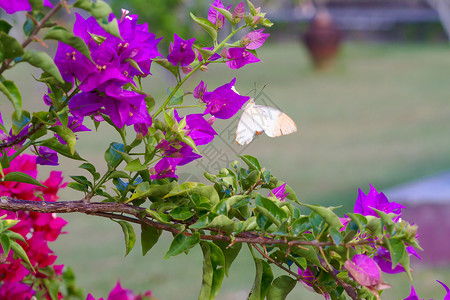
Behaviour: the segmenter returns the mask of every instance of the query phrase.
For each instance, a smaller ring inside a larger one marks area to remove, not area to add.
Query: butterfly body
[[[270,137],[276,137],[289,134],[297,131],[297,127],[295,123],[288,115],[277,109],[272,107],[261,105],[256,105],[253,99],[250,100],[243,109],[243,113],[237,127],[236,134],[236,142],[241,145],[246,145],[251,142],[255,134],[258,135],[264,132]]]

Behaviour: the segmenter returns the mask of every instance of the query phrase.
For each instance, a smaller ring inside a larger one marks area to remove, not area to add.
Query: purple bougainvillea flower
[[[352,277],[360,284],[365,287],[373,293],[377,295],[379,290],[385,289],[390,287],[388,284],[384,283],[381,277],[381,271],[378,265],[374,260],[367,256],[363,254],[358,254],[353,256],[352,260],[348,260],[344,263],[344,267],[348,270]]]
[[[390,274],[394,274],[398,273],[405,272],[405,271],[404,267],[400,264],[394,267],[392,267],[392,261],[390,253],[388,250],[380,246],[377,250],[377,254],[375,255],[373,259],[378,265],[383,272]],[[408,253],[409,256],[413,255],[420,259],[421,259],[412,246],[407,246],[406,249]]]
[[[217,88],[211,93],[205,92],[202,100],[208,105],[204,113],[206,114],[210,114],[217,118],[222,119],[228,119],[235,115],[250,98],[250,97],[240,95],[233,89],[236,79],[235,77],[231,82]]]
[[[90,17],[85,20],[80,14],[76,13],[76,20],[73,29],[74,34],[84,40],[88,47],[92,51],[96,51],[100,46],[98,37],[105,39],[112,36],[112,35],[108,33],[99,25],[97,21],[94,17]]]
[[[207,92],[207,84],[202,81],[197,85],[198,86],[194,88],[193,94],[194,98],[203,100],[204,98],[209,92]]]
[[[233,48],[229,48],[227,52],[227,59],[226,64],[229,68],[233,69],[237,69],[241,68],[246,65],[251,63],[255,63],[260,61],[260,59],[259,59],[251,53],[247,51],[245,47],[237,47]]]
[[[69,102],[68,106],[71,112],[76,118],[81,119],[85,117],[90,115],[99,114],[99,111],[103,105],[103,99],[104,97],[97,92],[83,92],[75,95]]]
[[[447,285],[440,281],[436,280],[439,283],[443,286],[446,291],[446,295],[445,295],[443,300],[450,300],[450,289]]]
[[[378,193],[372,185],[370,185],[370,192],[366,195],[359,188],[358,196],[355,203],[354,209],[354,213],[358,213],[363,215],[367,215],[378,216],[372,208],[377,209],[386,213],[394,213],[398,215],[398,216],[394,218],[394,222],[398,221],[401,216],[401,209],[406,207],[394,202],[390,202],[383,193]]]
[[[18,11],[31,11],[32,9],[31,5],[28,0],[14,0],[10,1],[0,1],[0,7],[4,9],[6,13],[11,14],[12,14]],[[48,0],[44,0],[43,2],[44,6],[51,7],[53,7],[52,3]]]
[[[241,1],[235,8],[232,14],[232,18],[237,22],[238,22],[244,18],[245,8],[245,6],[243,2]]]
[[[266,40],[270,35],[271,34],[263,33],[263,28],[250,32],[244,36],[241,40],[241,45],[248,49],[254,50],[262,46]]]
[[[285,201],[286,198],[289,194],[290,193],[286,192],[285,186],[286,188],[286,183],[284,183],[284,184],[271,190],[268,196],[272,196],[271,195],[275,196],[278,200],[283,201]]]
[[[167,57],[168,61],[175,66],[179,65],[182,67],[186,67],[195,60],[195,53],[192,46],[195,40],[196,39],[184,40],[175,33],[174,36],[174,41],[170,43],[169,48],[169,54]]]
[[[160,179],[170,177],[177,178],[179,177],[175,174],[176,168],[176,167],[182,159],[182,158],[163,157],[153,168],[150,169],[151,177],[152,180]]]
[[[210,123],[206,120],[204,118],[202,114],[191,114],[186,116],[186,127],[184,128],[187,132],[187,135],[192,138],[196,145],[198,146],[207,144],[212,141],[217,133],[212,127]],[[178,116],[177,111],[175,111],[175,118],[179,123],[183,118]]]
[[[83,55],[76,49],[68,45],[58,42],[58,46],[54,61],[58,68],[64,80],[68,82],[73,82],[75,77],[80,82],[85,80],[91,73],[95,72],[96,67],[88,58]]]
[[[78,119],[71,116],[69,116],[68,121],[68,125],[67,127],[73,131],[71,132],[77,133],[75,132],[91,131],[91,130],[82,124],[83,120],[84,119]],[[58,135],[56,133],[55,135],[58,139],[60,143],[65,144],[67,143]],[[56,125],[62,126],[62,124],[58,119],[55,124]]]
[[[36,157],[36,164],[43,165],[55,165],[53,166],[59,165],[58,160],[57,152],[47,147],[41,146],[38,150],[38,155],[40,155]]]
[[[419,299],[413,286],[411,286],[411,291],[409,296],[403,299],[404,300],[421,300],[421,299]],[[422,300],[425,300],[423,298]]]
[[[303,269],[298,268],[298,275],[302,277],[302,279],[300,279],[301,282],[306,289],[314,293],[318,293],[317,292],[312,286],[312,283],[317,281],[312,270],[310,268],[306,268],[306,270],[301,270]],[[322,294],[327,300],[331,298],[330,297],[329,293],[325,292],[322,293]]]
[[[218,29],[222,28],[225,22],[225,17],[217,11],[214,7],[220,8],[228,10],[231,8],[231,4],[228,8],[225,8],[223,4],[222,5],[221,0],[215,0],[211,5],[211,6],[208,11],[208,20],[215,25],[216,28]]]

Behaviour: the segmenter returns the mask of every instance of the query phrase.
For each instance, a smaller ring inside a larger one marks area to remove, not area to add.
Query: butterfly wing
[[[262,126],[263,124],[264,132],[270,137],[278,137],[278,136],[290,134],[297,131],[297,127],[294,121],[286,114],[275,108],[267,106],[259,105],[255,105],[254,110],[256,110],[258,116],[260,116]]]
[[[255,134],[259,133],[264,131],[265,126],[264,128],[261,117],[256,109],[253,101],[250,101],[243,110],[243,113],[238,124],[236,131],[236,142],[241,145],[245,145],[249,144],[252,140]]]

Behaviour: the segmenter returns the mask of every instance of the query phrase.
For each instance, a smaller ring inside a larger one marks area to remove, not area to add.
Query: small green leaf
[[[134,230],[130,223],[129,223],[125,221],[116,221],[121,227],[123,231],[124,235],[125,242],[126,248],[126,252],[125,256],[129,255],[128,254],[133,248],[135,244],[136,240],[136,238]]]
[[[7,80],[4,80],[0,81],[0,90],[8,99],[12,104],[14,108],[16,114],[18,118],[21,118],[22,112],[22,98],[20,92],[17,87],[14,83],[15,82]]]
[[[5,182],[9,181],[16,182],[21,182],[35,185],[40,186],[45,188],[47,187],[39,182],[39,181],[27,174],[22,172],[10,172],[3,177],[2,181]]]
[[[232,18],[232,13],[227,10],[223,8],[212,6],[212,8],[214,8],[216,10],[226,18],[230,23],[234,23],[233,16]]]
[[[19,240],[25,243],[26,243],[26,241],[24,237],[20,234],[12,231],[6,231],[5,234],[12,240]]]
[[[265,261],[254,256],[254,260],[256,269],[256,274],[253,286],[251,295],[249,296],[248,300],[263,300],[269,291],[273,278],[273,273],[269,264]]]
[[[84,161],[84,159],[80,157],[78,153],[76,151],[72,154],[68,146],[66,145],[61,144],[56,137],[53,137],[53,138],[40,142],[39,145],[44,146],[56,151],[57,152],[62,155],[72,159]]]
[[[219,291],[224,277],[224,273],[225,259],[221,249],[218,246],[211,242],[202,241],[200,244],[203,254],[204,258],[203,263],[203,275],[202,286],[199,297],[200,300],[211,300],[215,299]]]
[[[11,242],[9,236],[6,234],[2,234],[0,238],[0,242],[2,247],[4,256],[7,257],[8,257],[9,252],[11,248]]]
[[[329,229],[329,233],[335,244],[338,245],[340,244],[343,238],[340,231],[333,227],[330,227]]]
[[[261,171],[261,167],[259,162],[258,159],[252,156],[248,155],[243,155],[245,156],[237,156],[239,157],[246,163],[250,170],[256,170]]]
[[[293,222],[291,226],[291,232],[293,236],[296,236],[310,229],[311,228],[311,224],[309,222],[309,218],[306,216],[302,216]]]
[[[67,187],[71,188],[75,190],[81,191],[87,193],[88,191],[87,185],[86,187],[85,185],[75,182],[71,182],[67,184]]]
[[[79,168],[87,170],[94,178],[94,180],[98,180],[100,178],[100,174],[96,171],[96,169],[94,165],[90,163],[83,163],[83,164],[79,166]],[[111,179],[111,176],[110,177]]]
[[[30,266],[34,273],[35,271],[24,249],[16,242],[11,241],[10,246],[11,244],[11,249],[13,250],[14,254],[18,256],[20,258],[27,264]]]
[[[28,0],[32,8],[32,9],[34,12],[42,10],[44,7],[43,0]]]
[[[297,282],[297,280],[292,278],[291,277],[286,275],[282,275],[274,280],[267,295],[267,300],[282,300],[286,299],[287,296],[292,290],[295,286]]]
[[[75,7],[85,10],[91,14],[94,18],[107,18],[112,12],[112,10],[110,6],[105,2],[101,0],[97,0],[96,2],[89,0],[78,0],[72,5]]]
[[[125,171],[129,171],[134,172],[145,170],[148,168],[144,166],[143,166],[140,161],[139,158],[137,158],[135,159],[129,163],[127,165],[124,169]]]
[[[408,255],[404,243],[400,239],[396,238],[389,238],[388,241],[389,251],[391,255],[392,264],[392,268],[395,268],[397,265],[402,259],[403,255]]]
[[[193,247],[200,242],[200,234],[197,232],[190,236],[186,236],[183,232],[177,235],[172,242],[167,253],[165,254],[164,259],[168,259],[173,256],[175,256],[184,252],[188,250]]]
[[[176,186],[166,195],[162,198],[169,198],[175,196],[188,196],[193,194],[197,194],[210,200],[211,205],[214,205],[218,203],[220,198],[217,192],[213,186],[205,185],[201,183],[193,182],[186,182]]]
[[[309,208],[315,212],[323,218],[325,222],[329,224],[330,226],[336,228],[340,229],[339,228],[343,227],[343,226],[338,216],[333,212],[331,208],[329,208],[317,205],[301,204]]]
[[[199,18],[194,15],[195,14],[190,13],[191,18],[200,26],[208,32],[208,33],[214,41],[217,40],[217,31],[215,28],[214,24],[208,20],[203,18]]]
[[[176,220],[183,221],[188,219],[195,215],[195,212],[190,210],[189,206],[183,206],[185,205],[181,206],[180,206],[172,210],[169,214],[172,218]]]
[[[267,218],[278,226],[280,226],[283,221],[287,218],[286,212],[279,207],[271,200],[260,195],[257,195],[255,202],[260,213],[267,217]]]
[[[74,133],[70,128],[62,126],[54,126],[50,128],[48,128],[57,134],[59,136],[66,142],[71,155],[75,155],[75,149],[76,137]]]
[[[175,78],[178,78],[178,68],[170,63],[167,59],[153,59],[154,62],[163,67],[169,71],[173,74]]]
[[[169,101],[168,105],[171,106],[176,105],[180,105],[183,103],[184,91],[180,89],[178,89]],[[174,88],[175,87],[169,87],[167,90],[167,95],[169,95],[173,92]]]
[[[10,29],[12,28],[12,25],[11,25],[7,22],[4,20],[0,20],[0,32],[2,32],[6,34],[8,34]]]
[[[316,252],[315,248],[313,246],[305,245],[301,245],[302,248],[298,247],[292,247],[290,252],[298,256],[303,257],[309,262],[320,267],[322,267],[319,259]]]
[[[20,43],[14,38],[2,31],[0,31],[0,58],[4,59],[8,59],[15,58],[21,56],[24,52],[24,51]]]
[[[34,66],[39,68],[53,76],[57,81],[61,83],[65,83],[53,59],[46,53],[42,51],[28,50],[21,56],[20,62],[24,61]]]
[[[242,247],[242,243],[236,243],[231,245],[230,243],[221,241],[215,241],[214,243],[218,246],[219,246],[223,253],[225,260],[225,268],[224,266],[225,272],[225,274],[228,278],[229,274],[229,270],[233,262],[239,253]]]
[[[44,40],[48,39],[55,40],[59,41],[65,44],[69,45],[77,50],[82,54],[92,61],[91,54],[90,56],[90,51],[84,41],[80,38],[76,36],[65,28],[60,26],[55,26],[46,33],[44,37]]]
[[[125,203],[127,203],[134,200],[138,198],[151,197],[162,197],[168,194],[177,184],[176,182],[161,185],[155,184],[150,185],[150,183],[144,181],[136,186],[135,190],[133,194]]]
[[[160,235],[161,237],[162,230],[157,229],[151,226],[147,226],[143,225],[141,227],[141,239],[142,251],[142,255],[145,256],[150,249],[156,244],[159,239]]]
[[[122,161],[122,157],[121,156],[118,152],[119,151],[123,152],[124,150],[124,145],[120,143],[114,142],[112,142],[106,151],[104,156],[106,163],[107,161],[108,168],[113,169]]]

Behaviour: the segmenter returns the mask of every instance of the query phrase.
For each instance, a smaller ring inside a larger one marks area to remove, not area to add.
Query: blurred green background
[[[197,74],[186,83],[185,90],[193,90],[200,80],[205,80],[210,90],[237,77],[237,89],[244,94],[254,89],[260,91],[264,85],[264,92],[274,104],[292,117],[300,130],[295,134],[274,139],[262,135],[255,139],[243,153],[256,156],[277,177],[288,182],[303,202],[337,206],[341,205],[340,214],[352,209],[359,187],[367,193],[370,183],[380,192],[396,184],[450,169],[450,90],[448,80],[450,65],[450,47],[446,44],[390,43],[345,43],[333,68],[325,72],[315,72],[306,52],[295,36],[280,36],[274,31],[270,40],[258,53],[262,63],[247,66],[237,72],[220,65],[210,65],[209,72]],[[201,285],[202,260],[200,248],[194,248],[188,256],[182,255],[163,261],[163,256],[170,243],[171,237],[163,234],[162,241],[142,259],[138,241],[134,250],[124,259],[125,248],[120,226],[109,220],[76,214],[62,216],[70,222],[65,229],[67,233],[50,246],[59,257],[57,262],[72,266],[82,287],[97,297],[106,297],[119,278],[123,286],[141,291],[151,289],[158,299],[196,299]],[[394,286],[383,294],[383,299],[402,299],[407,296],[412,282],[422,298],[443,299],[444,291],[434,280],[450,283],[450,272],[447,266],[435,268],[414,264],[414,282],[409,281],[406,275],[385,276],[385,280]],[[199,28],[184,27],[188,12],[178,8],[167,13],[163,11],[180,1],[165,1],[163,6],[154,6],[152,1],[127,1],[125,6],[135,2],[137,14],[148,16],[150,24],[159,23],[153,31],[170,39],[173,31],[182,32],[182,38],[191,38]],[[230,278],[225,279],[218,299],[245,299],[252,285],[254,274],[253,262],[244,247],[242,253],[232,267]],[[110,142],[121,140],[112,130],[81,134],[76,150],[88,160],[96,162],[99,170],[106,170],[102,155]],[[46,88],[34,81],[25,65],[4,74],[9,78],[15,78],[23,93],[25,110],[43,109],[42,98]],[[167,90],[174,82],[167,72],[154,64],[151,75],[144,80],[146,92],[152,94],[160,104]],[[225,151],[231,159],[241,149],[223,136],[213,143]],[[287,299],[322,299],[299,285]],[[86,175],[77,164],[61,158],[66,175]],[[202,171],[193,164],[179,170],[196,178],[202,178]],[[78,200],[82,195],[66,188],[61,194],[63,200]],[[223,132],[234,120],[217,120],[215,125],[217,132]],[[11,110],[6,101],[2,101],[1,111],[5,119]],[[185,104],[194,103],[193,98],[185,97]],[[200,2],[185,1],[193,7]],[[118,1],[113,3],[115,7],[121,7]],[[52,169],[43,167],[45,173]],[[35,69],[32,74],[39,76]]]

